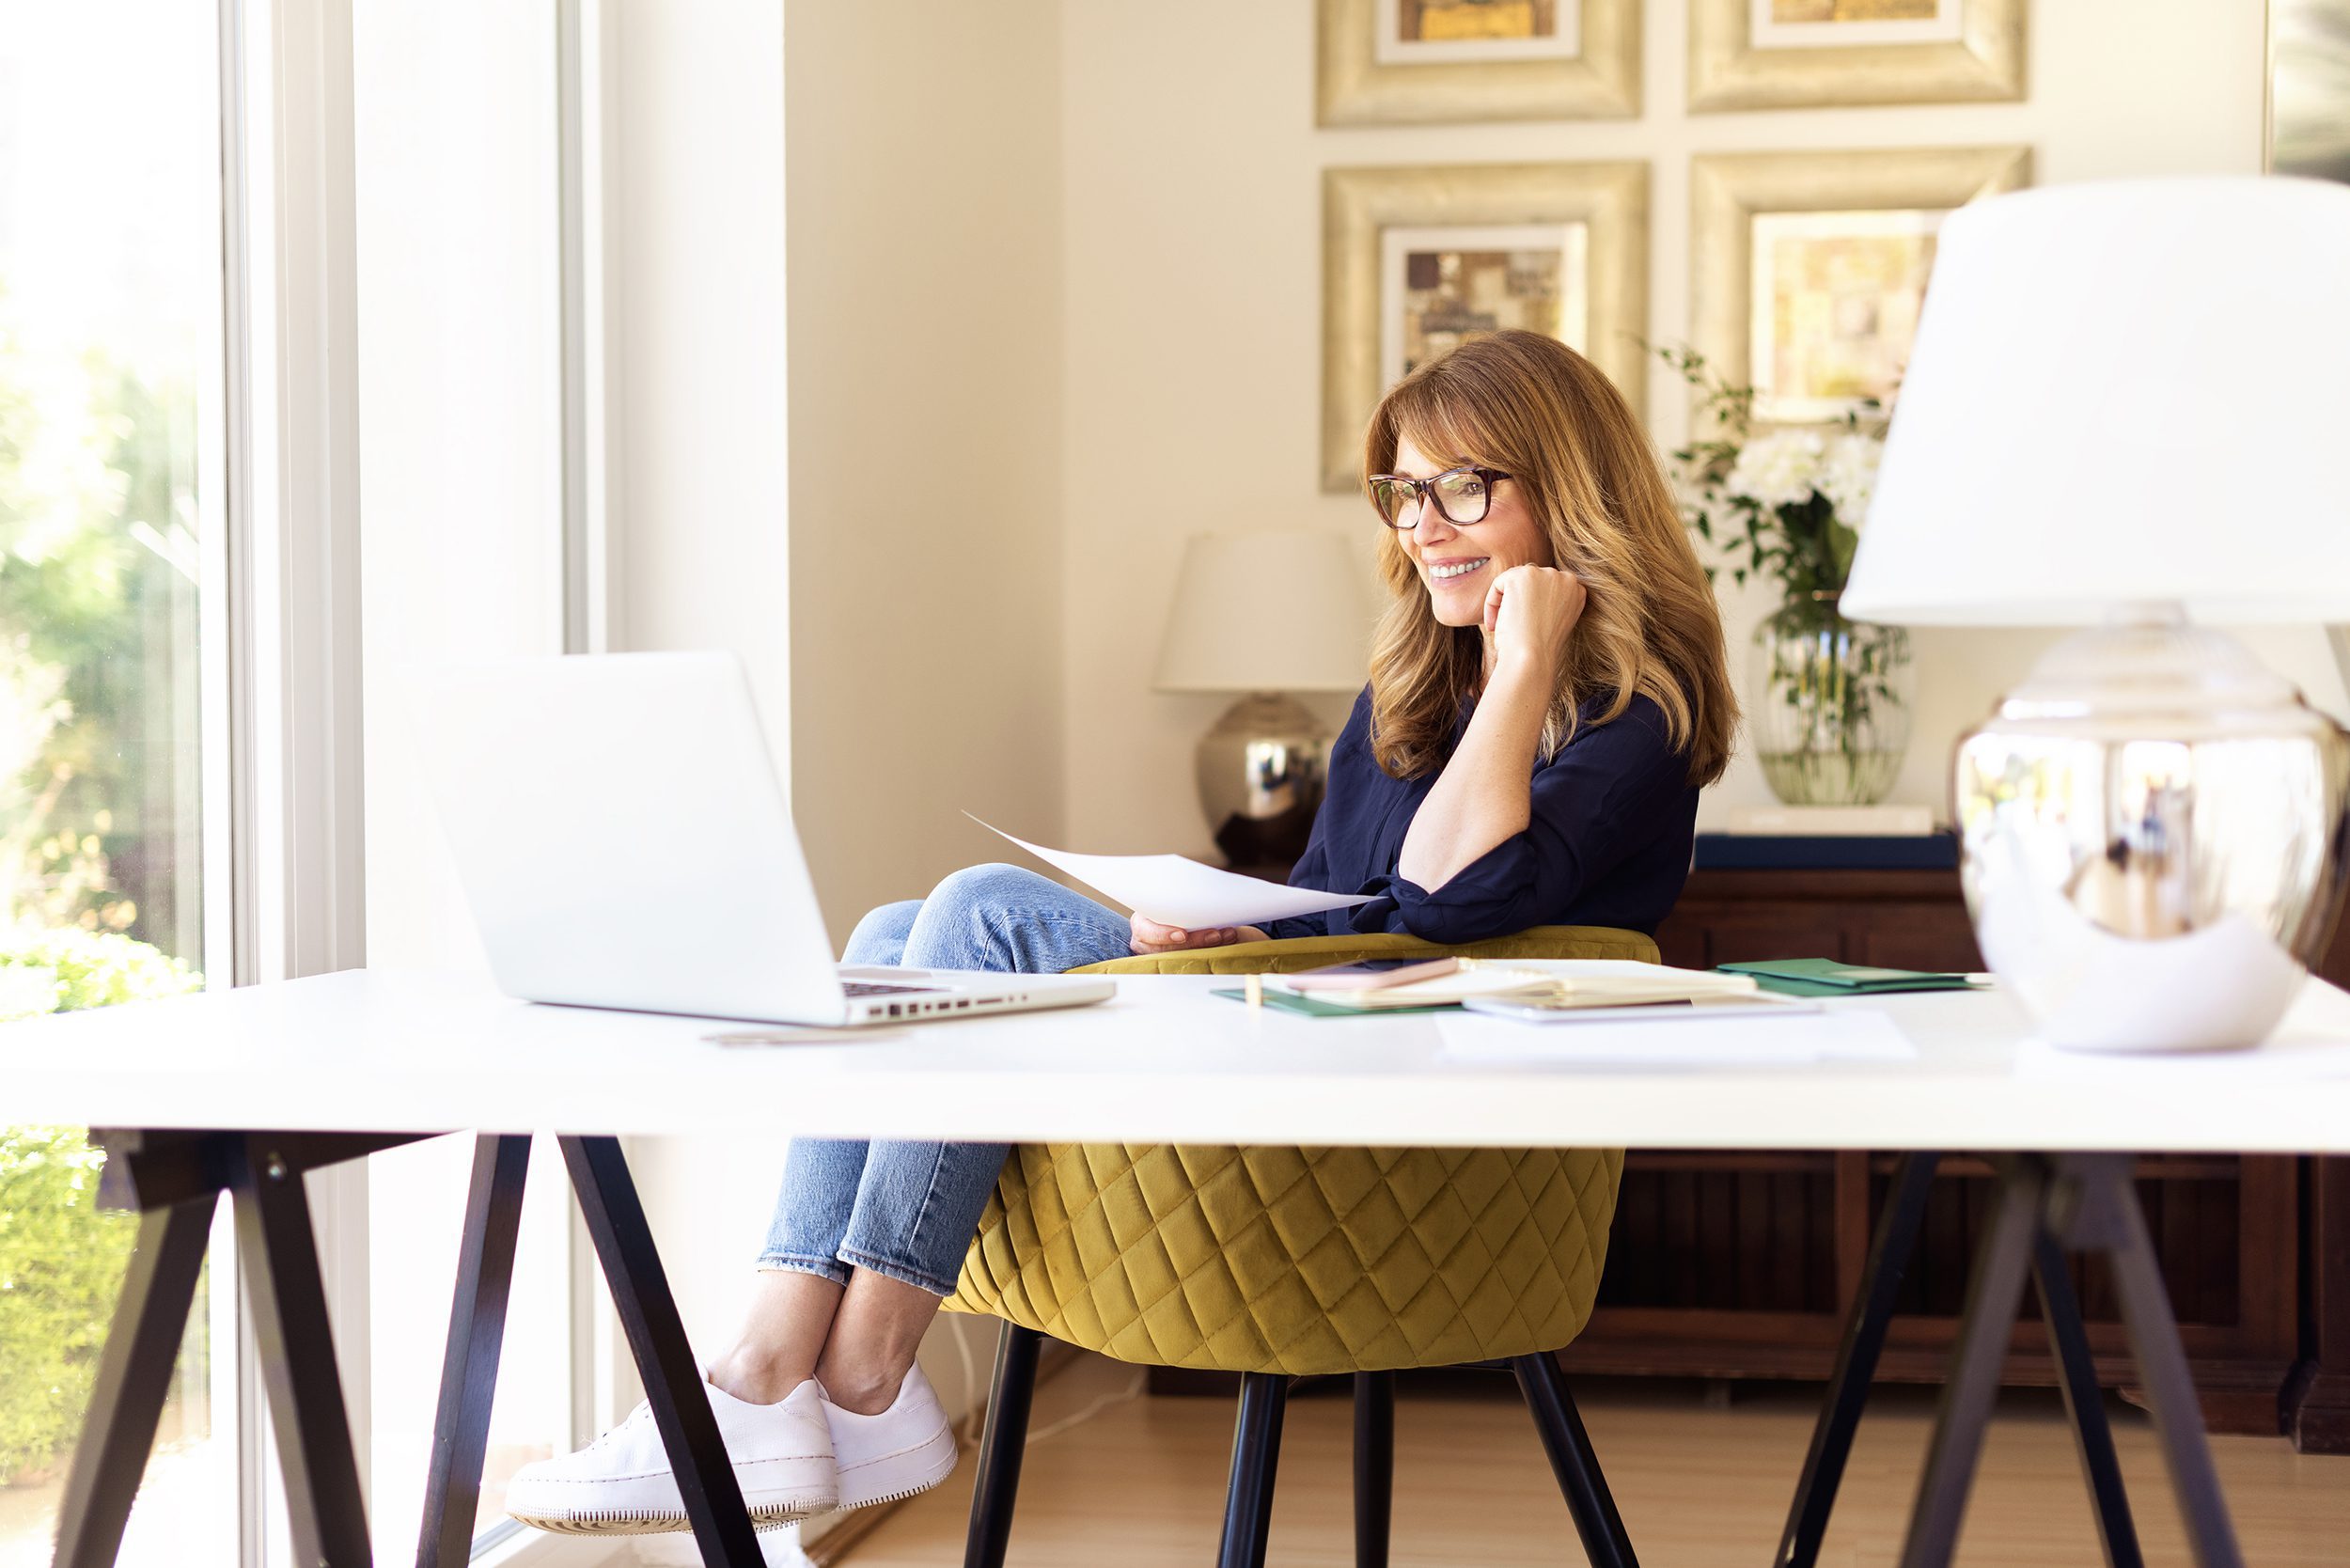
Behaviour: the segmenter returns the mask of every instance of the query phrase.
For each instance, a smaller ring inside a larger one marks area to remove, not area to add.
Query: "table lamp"
[[[2275,1027],[2329,935],[2343,892],[2350,738],[2217,624],[2350,621],[2350,186],[2291,179],[2197,178],[2072,185],[2003,196],[1958,210],[1941,228],[1926,303],[1887,442],[1876,495],[1841,604],[1850,617],[1904,625],[2090,626],[2056,645],[1955,750],[1953,790],[1965,892],[1984,957],[2052,1044],[2086,1050],[2210,1049],[2256,1043]]]
[[[1189,541],[1158,658],[1154,689],[1167,693],[1241,693],[1200,742],[1196,759],[1200,800],[1217,846],[1235,868],[1286,865],[1302,854],[1323,794],[1330,733],[1290,692],[1356,692],[1368,680],[1368,637],[1373,617],[1362,566],[1344,536],[1304,529],[1195,535]]]

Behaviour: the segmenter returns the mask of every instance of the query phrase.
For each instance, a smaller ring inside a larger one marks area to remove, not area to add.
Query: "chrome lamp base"
[[[1989,721],[1960,739],[1953,784],[1965,892],[1984,957],[2052,1044],[2084,1051],[2217,1050],[2256,1044],[2275,1027],[2322,950],[2342,902],[2350,812],[2350,736],[2232,636],[2187,623],[2178,605],[2143,605],[2052,648]]]
[[[1234,702],[1200,741],[1196,758],[1201,803],[1215,841],[1230,865],[1242,869],[1284,866],[1302,856],[1324,794],[1331,736],[1305,705],[1285,695],[1255,692]]]

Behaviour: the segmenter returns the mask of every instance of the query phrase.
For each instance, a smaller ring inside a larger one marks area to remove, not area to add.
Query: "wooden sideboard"
[[[1825,1378],[1894,1163],[1890,1153],[1633,1151],[1628,1156],[1597,1312],[1563,1360],[1572,1371],[1731,1378]],[[2160,1155],[2142,1162],[2139,1187],[2211,1425],[2221,1432],[2292,1433],[2305,1449],[2350,1451],[2350,1161]],[[1895,967],[1971,971],[1982,967],[1954,871],[1821,870],[1697,871],[1658,937],[1666,963],[1700,967],[1744,959],[1819,955]],[[1889,1380],[1940,1381],[1958,1320],[1966,1271],[1993,1188],[1984,1166],[1962,1161],[1945,1165],[1879,1373]],[[2102,1371],[2123,1387],[2129,1363],[2108,1281],[2100,1267],[2076,1276]],[[2036,1317],[2018,1324],[2007,1372],[2013,1383],[2053,1384],[2056,1371]],[[2327,978],[2350,980],[2350,953],[2338,939]]]

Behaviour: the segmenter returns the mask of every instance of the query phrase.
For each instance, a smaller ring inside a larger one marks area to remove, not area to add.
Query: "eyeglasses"
[[[1400,530],[1415,527],[1420,519],[1415,502],[1432,496],[1444,520],[1458,527],[1473,525],[1486,518],[1494,484],[1512,477],[1499,471],[1473,465],[1465,465],[1419,480],[1398,475],[1376,475],[1368,479],[1368,489],[1373,505],[1386,524]]]

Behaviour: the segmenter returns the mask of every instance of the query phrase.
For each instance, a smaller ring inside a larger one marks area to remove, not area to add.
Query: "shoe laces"
[[[597,1436],[588,1447],[590,1451],[603,1448],[625,1432],[650,1419],[650,1400],[640,1400],[622,1420]]]

